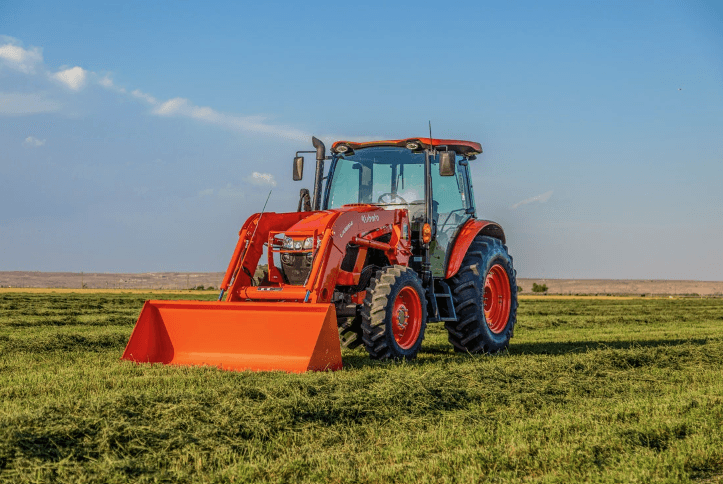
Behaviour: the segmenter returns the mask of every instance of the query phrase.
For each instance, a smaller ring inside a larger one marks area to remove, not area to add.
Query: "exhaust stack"
[[[320,210],[321,198],[321,188],[324,168],[325,150],[325,146],[323,142],[317,138],[312,136],[312,143],[316,151],[316,173],[314,187],[314,197],[313,210]]]

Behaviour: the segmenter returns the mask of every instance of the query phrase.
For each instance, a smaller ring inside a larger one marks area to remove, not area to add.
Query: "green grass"
[[[9,482],[499,482],[720,482],[723,468],[723,299],[521,300],[517,330],[508,354],[496,356],[454,355],[441,325],[431,324],[419,359],[410,363],[371,363],[362,350],[344,352],[344,371],[302,374],[227,372],[214,369],[140,365],[118,361],[143,302],[144,295],[95,294],[85,295],[0,294],[0,481]]]

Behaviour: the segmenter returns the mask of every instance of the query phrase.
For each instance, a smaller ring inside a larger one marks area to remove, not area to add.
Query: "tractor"
[[[313,151],[298,151],[292,165],[293,181],[303,180],[304,154],[314,153],[316,162],[313,193],[301,188],[297,211],[285,213],[261,212],[250,216],[240,229],[238,241],[222,282],[218,301],[146,301],[123,355],[124,360],[184,365],[208,365],[233,370],[281,370],[285,371],[334,370],[342,368],[341,349],[363,346],[373,360],[414,359],[419,352],[428,323],[442,322],[455,352],[494,353],[507,349],[516,322],[517,302],[516,274],[501,225],[478,219],[469,164],[483,151],[477,142],[426,138],[365,142],[336,141],[328,154],[324,143],[312,136]]]

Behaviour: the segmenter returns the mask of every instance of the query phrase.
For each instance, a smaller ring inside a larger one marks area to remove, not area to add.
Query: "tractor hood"
[[[372,214],[376,212],[385,212],[384,209],[378,206],[366,204],[350,204],[338,208],[321,211],[309,212],[308,216],[300,220],[291,226],[286,230],[286,237],[290,237],[294,238],[306,236],[315,231],[321,236],[326,227],[331,227],[333,231],[332,236],[339,237],[344,231],[345,226],[350,222],[353,224],[356,218],[362,223],[378,221],[379,217],[370,216],[365,214]],[[338,227],[337,221],[340,217],[347,221],[344,227]]]

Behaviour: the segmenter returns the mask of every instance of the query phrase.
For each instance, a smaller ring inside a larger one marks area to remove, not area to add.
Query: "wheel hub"
[[[483,299],[485,318],[488,326],[492,332],[498,334],[502,332],[506,326],[509,318],[512,302],[512,293],[508,274],[504,267],[496,263],[486,275],[485,280]]]
[[[401,330],[405,329],[408,323],[409,312],[405,305],[401,305],[397,312],[397,325]]]
[[[417,341],[421,329],[422,307],[422,303],[418,295],[414,289],[408,286],[401,289],[395,299],[391,313],[391,328],[393,332],[394,338],[398,345],[403,349],[411,348]]]

